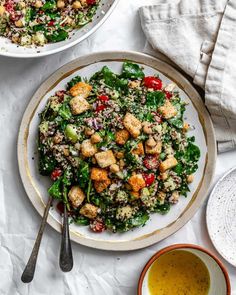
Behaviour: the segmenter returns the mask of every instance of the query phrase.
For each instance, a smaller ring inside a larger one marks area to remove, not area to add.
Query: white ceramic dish
[[[207,207],[207,213],[206,215],[208,232],[213,243],[218,252],[231,264],[236,267],[236,201],[236,167],[227,172],[218,182],[214,188],[210,196]]]
[[[196,136],[196,143],[201,149],[201,157],[199,161],[199,168],[195,176],[195,181],[190,185],[191,191],[187,198],[182,197],[179,203],[166,215],[153,214],[150,221],[143,227],[121,234],[115,234],[108,232],[104,232],[100,234],[93,233],[88,228],[74,225],[70,226],[72,240],[82,244],[96,248],[114,250],[131,250],[145,247],[161,240],[178,230],[181,227],[192,217],[205,198],[214,172],[216,149],[214,134],[212,124],[209,116],[203,104],[201,99],[195,90],[185,78],[170,66],[156,59],[144,54],[131,52],[103,52],[82,57],[64,66],[56,72],[48,79],[44,82],[35,94],[29,104],[24,115],[20,128],[18,144],[18,159],[20,172],[24,186],[29,197],[37,211],[42,215],[44,210],[44,205],[47,201],[47,189],[50,185],[50,181],[47,177],[43,177],[39,175],[37,167],[37,155],[36,148],[37,127],[39,122],[38,113],[42,111],[49,96],[53,94],[56,90],[63,89],[65,85],[73,76],[78,75],[88,77],[100,69],[103,65],[107,65],[117,72],[120,72],[123,61],[128,59],[143,65],[145,73],[151,75],[158,72],[165,83],[169,83],[174,80],[178,83],[180,93],[182,98],[189,102],[186,113],[186,118],[195,128],[189,134]],[[60,226],[61,218],[55,209],[51,211],[47,222],[57,230],[60,231]]]
[[[152,257],[148,262],[144,268],[141,274],[138,286],[138,295],[148,295],[150,294],[148,286],[148,277],[150,268],[155,261],[161,256],[171,251],[181,250],[188,251],[200,258],[204,263],[209,271],[210,279],[210,287],[208,295],[231,295],[230,281],[226,269],[217,257],[215,256],[207,250],[203,248],[196,245],[186,244],[177,244],[172,246],[167,247],[161,250]]]
[[[8,39],[0,36],[0,55],[11,57],[22,58],[31,58],[40,57],[57,53],[69,48],[79,43],[85,39],[98,29],[104,22],[109,16],[117,4],[119,0],[101,0],[100,5],[93,19],[93,21],[81,28],[72,32],[71,37],[64,41],[55,43],[51,43],[46,45],[42,47],[24,47],[14,44]]]

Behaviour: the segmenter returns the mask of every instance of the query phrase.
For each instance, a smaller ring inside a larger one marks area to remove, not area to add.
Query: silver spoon
[[[69,230],[68,218],[68,214],[66,204],[64,204],[63,224],[62,230],[61,247],[59,263],[60,267],[63,272],[70,272],[73,267],[73,257],[71,245]]]
[[[21,277],[22,282],[26,283],[30,283],[33,280],[34,276],[37,259],[42,237],[47,220],[48,215],[50,207],[52,203],[52,197],[49,197],[48,202],[46,206],[41,224],[39,230],[34,246],[27,264]]]

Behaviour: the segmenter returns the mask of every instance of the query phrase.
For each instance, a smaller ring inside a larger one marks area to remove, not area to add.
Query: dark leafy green
[[[124,62],[123,67],[122,75],[120,75],[124,78],[135,79],[143,79],[145,77],[144,73],[139,65],[135,64],[131,62]]]

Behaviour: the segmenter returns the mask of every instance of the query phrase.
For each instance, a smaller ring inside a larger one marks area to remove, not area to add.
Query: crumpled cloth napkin
[[[183,0],[178,3],[168,3],[162,0],[157,0],[157,5],[140,7],[141,24],[148,41],[145,51],[181,69],[188,75],[192,77],[194,83],[204,89],[205,93],[205,104],[209,111],[215,128],[218,148],[218,152],[225,152],[236,148],[236,0]]]

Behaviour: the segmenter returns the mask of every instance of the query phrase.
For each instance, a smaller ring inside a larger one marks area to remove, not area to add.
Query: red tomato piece
[[[155,90],[161,90],[162,88],[162,82],[159,78],[152,76],[147,76],[149,77],[145,77],[144,80],[144,86],[148,87],[146,88],[151,88]]]
[[[155,180],[155,176],[152,172],[151,174],[144,173],[143,176],[146,183],[146,187],[147,186],[153,185],[152,184]]]
[[[59,168],[55,168],[53,172],[51,174],[51,179],[54,181],[58,179],[62,174],[62,170]]]
[[[151,170],[156,169],[159,167],[159,162],[156,156],[154,155],[148,155],[150,156],[146,156],[143,161],[143,163],[146,168]]]
[[[100,98],[98,99],[102,101],[105,102],[109,101],[109,97],[106,95],[101,95],[97,97]]]
[[[53,26],[55,22],[52,20],[48,23],[48,26]]]
[[[19,19],[20,17],[20,15],[17,15],[14,7],[14,1],[12,0],[8,0],[5,5],[6,10],[10,15],[10,19],[13,21],[15,21]]]
[[[100,233],[104,231],[105,230],[105,226],[103,222],[98,220],[94,220],[94,221],[90,223],[90,226],[91,230],[97,233]]]
[[[170,98],[174,95],[168,91],[165,91],[165,95],[167,99],[172,99]]]
[[[104,111],[103,110],[107,107],[104,105],[99,105],[98,107],[97,105],[96,112]]]
[[[90,5],[95,5],[96,4],[96,0],[86,0],[87,4]]]

